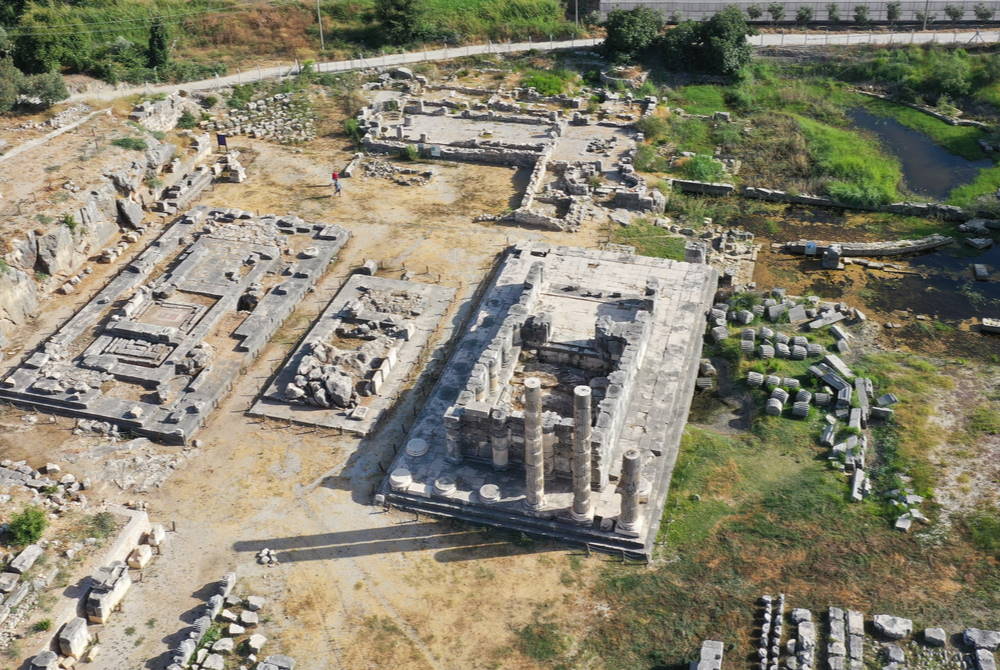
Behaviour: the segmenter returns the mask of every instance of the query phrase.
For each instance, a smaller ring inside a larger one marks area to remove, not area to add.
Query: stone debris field
[[[851,304],[754,284],[759,246],[753,233],[689,214],[666,216],[671,190],[713,196],[736,187],[639,175],[633,163],[644,140],[641,120],[663,108],[657,96],[618,92],[543,95],[533,88],[435,80],[403,67],[361,72],[354,103],[332,112],[333,84],[225,89],[215,96],[183,91],[97,112],[85,104],[56,115],[49,125],[84,124],[40,149],[52,167],[0,165],[3,247],[0,251],[0,441],[0,509],[37,507],[50,525],[49,535],[0,556],[0,650],[24,669],[279,670],[345,668],[550,667],[505,664],[512,647],[488,631],[490,659],[441,642],[464,624],[440,615],[464,602],[482,617],[496,596],[485,575],[502,591],[539,581],[537,593],[513,595],[494,615],[524,612],[507,627],[523,644],[529,625],[547,625],[547,607],[565,597],[568,611],[616,616],[606,601],[572,600],[554,584],[584,584],[583,572],[548,570],[552,548],[604,552],[610,562],[638,561],[636,583],[663,558],[675,503],[667,499],[689,417],[718,389],[738,388],[740,412],[785,426],[815,426],[816,457],[853,511],[883,501],[893,539],[930,526],[931,502],[916,493],[910,473],[900,468],[894,490],[875,491],[880,430],[897,419],[903,393],[854,356],[881,330]],[[784,594],[761,597],[747,655],[707,639],[690,670],[995,670],[1000,633],[947,622],[918,631],[910,619],[829,605],[821,614],[788,606]],[[929,252],[953,241],[937,235],[893,243],[795,241],[774,245],[844,274],[846,266],[884,267],[864,258]],[[631,225],[671,249],[662,254],[618,233]],[[481,555],[474,578],[454,567]],[[1000,332],[1000,320],[983,319],[983,330]],[[722,438],[752,425],[733,421]],[[747,197],[784,203],[771,191]],[[429,628],[412,626],[416,606]],[[706,117],[731,124],[729,111]],[[711,632],[688,635],[696,646]]]

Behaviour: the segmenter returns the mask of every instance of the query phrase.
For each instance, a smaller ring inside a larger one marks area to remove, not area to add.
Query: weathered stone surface
[[[923,638],[924,642],[929,645],[939,647],[944,646],[947,641],[947,635],[943,628],[932,627],[924,629]]]
[[[39,557],[42,555],[43,551],[42,547],[36,544],[31,544],[24,548],[10,563],[7,567],[8,571],[19,574],[22,574],[31,568]]]
[[[60,631],[57,638],[59,647],[63,655],[81,659],[86,650],[91,638],[85,618],[80,617],[75,617],[65,624]]]
[[[963,631],[963,638],[966,644],[978,649],[987,649],[994,652],[1000,645],[1000,631],[995,631],[972,628],[968,628]]]
[[[911,620],[886,614],[876,614],[873,618],[875,629],[882,635],[887,638],[895,640],[902,639],[910,635],[913,626]]]

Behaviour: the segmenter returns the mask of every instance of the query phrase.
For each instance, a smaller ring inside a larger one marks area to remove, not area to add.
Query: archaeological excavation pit
[[[308,223],[296,217],[254,216],[243,211],[198,208],[180,217],[0,384],[0,396],[17,404],[115,426],[120,430],[176,443],[185,443],[200,427],[239,374],[255,358],[287,316],[321,276],[350,235],[340,226]]]
[[[454,289],[415,282],[355,274],[345,284],[319,317],[313,327],[250,412],[255,415],[288,420],[299,423],[340,429],[361,435],[367,435],[393,405],[429,340],[437,329],[454,295]]]
[[[549,536],[602,549],[650,555],[691,399],[702,343],[702,321],[717,287],[717,273],[710,266],[636,256],[630,246],[598,251],[524,243],[508,249],[476,312],[381,488],[381,501],[392,506]]]

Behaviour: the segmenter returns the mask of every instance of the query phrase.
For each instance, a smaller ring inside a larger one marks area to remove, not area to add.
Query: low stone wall
[[[162,100],[156,101],[146,100],[135,106],[129,116],[130,120],[134,121],[146,128],[155,131],[165,131],[172,130],[176,125],[181,115],[187,110],[196,116],[201,112],[199,106],[187,98],[175,93]]]
[[[815,254],[820,255],[832,246],[840,246],[840,256],[863,256],[868,257],[891,256],[921,253],[927,251],[950,244],[954,238],[936,234],[921,239],[871,243],[859,242],[813,242],[805,240],[786,243],[783,248],[786,253],[795,254],[805,254],[809,245],[815,245]]]
[[[949,221],[964,221],[972,216],[960,207],[936,202],[901,202],[872,207],[847,204],[828,197],[808,194],[794,194],[779,190],[751,186],[741,187],[726,183],[701,182],[692,180],[671,179],[670,183],[682,192],[717,196],[738,195],[748,198],[799,205],[836,208],[863,211],[883,212],[909,216],[934,217]]]
[[[539,159],[539,153],[526,150],[512,150],[499,147],[483,147],[479,148],[463,147],[457,147],[449,145],[425,143],[416,145],[431,156],[437,158],[467,162],[525,167],[533,167]],[[363,141],[363,148],[370,153],[391,154],[397,154],[413,143],[403,141],[373,138],[367,134]]]

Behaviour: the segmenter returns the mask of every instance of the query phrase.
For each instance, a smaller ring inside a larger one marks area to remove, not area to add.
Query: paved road
[[[832,45],[957,43],[1000,42],[1000,30],[985,31],[954,31],[879,33],[875,32],[843,33],[763,33],[750,38],[750,43],[757,47],[794,46],[807,47]],[[601,43],[599,38],[558,41],[476,45],[320,63],[316,66],[319,72],[342,72],[364,68],[411,64],[426,61],[437,61],[482,54],[523,52],[534,49],[543,51],[596,46]],[[209,90],[248,82],[287,76],[295,73],[296,64],[254,69],[230,75],[180,84],[115,88],[72,95],[67,102],[90,100],[110,100],[134,94],[171,93],[182,88],[186,90]]]
[[[603,41],[599,39],[578,39],[574,40],[475,45],[418,52],[412,52],[358,59],[323,62],[315,66],[319,72],[343,72],[365,68],[412,64],[427,61],[437,61],[482,54],[499,54],[538,50],[544,51],[595,46]],[[199,90],[209,90],[244,83],[287,76],[296,73],[296,64],[264,68],[259,68],[225,76],[180,84],[115,88],[88,93],[73,94],[67,102],[90,100],[110,100],[134,94],[171,93],[179,89],[194,91]]]

